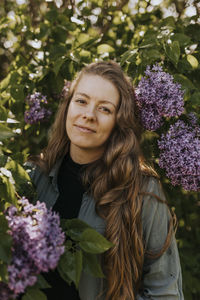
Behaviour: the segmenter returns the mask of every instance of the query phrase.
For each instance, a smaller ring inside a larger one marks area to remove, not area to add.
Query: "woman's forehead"
[[[119,99],[119,94],[118,90],[113,83],[109,80],[103,77],[98,75],[88,74],[84,74],[81,78],[76,87],[74,93],[74,95],[80,94],[84,94],[88,96],[90,98],[96,98],[100,100],[104,100],[115,99],[118,103]]]

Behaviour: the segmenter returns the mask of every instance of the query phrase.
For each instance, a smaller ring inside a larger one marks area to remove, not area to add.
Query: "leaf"
[[[109,45],[107,44],[102,44],[98,46],[97,49],[97,54],[103,54],[107,52],[110,53],[115,51],[115,49]]]
[[[87,253],[83,251],[83,270],[87,273],[95,277],[103,278],[105,277],[102,271],[102,269],[100,265],[100,263],[97,258],[97,255],[95,254]]]
[[[7,161],[8,157],[8,156],[1,154],[0,155],[0,167],[4,167]]]
[[[44,277],[40,274],[38,275],[37,276],[37,281],[34,286],[34,288],[41,289],[51,288],[51,284],[50,286],[49,284]]]
[[[9,264],[11,260],[11,250],[12,242],[12,238],[9,234],[5,233],[1,233],[0,231],[0,242],[1,240],[0,247],[0,260],[2,260],[4,262]]]
[[[157,60],[159,60],[161,55],[159,51],[155,49],[143,49],[145,50],[140,50],[141,54],[142,61],[148,62],[149,64]]]
[[[10,82],[11,74],[8,74],[0,83],[0,89],[1,91],[5,90],[8,86]]]
[[[87,228],[89,229],[84,230],[84,231],[81,235],[81,241],[79,244],[80,248],[86,252],[95,254],[102,253],[106,251],[111,247],[114,245],[105,239],[107,238],[104,237],[93,229]]]
[[[41,291],[39,289],[31,288],[29,287],[24,295],[23,294],[22,300],[47,300],[47,298],[45,294]]]
[[[6,216],[2,214],[4,213],[0,214],[0,233],[6,233],[8,229],[8,223],[5,217]]]
[[[22,85],[18,85],[16,86],[12,86],[10,89],[10,93],[13,98],[18,101],[20,101],[24,100],[24,86]]]
[[[0,261],[0,281],[2,281],[6,283],[8,282],[8,277],[7,264],[4,263]]]
[[[6,163],[5,168],[12,171],[12,173],[13,177],[17,179],[18,178],[20,178],[22,180],[26,180],[30,181],[31,180],[28,174],[25,170],[20,164],[13,160],[11,160]]]
[[[182,86],[183,89],[194,89],[195,87],[191,81],[185,76],[181,74],[174,74],[173,76],[175,81],[179,82]]]
[[[58,267],[58,271],[62,278],[69,283],[71,281],[73,281],[77,289],[79,283],[82,270],[82,251],[80,250],[73,252],[66,250],[59,261]]]
[[[92,227],[88,225],[88,224],[81,220],[77,219],[71,219],[67,220],[63,219],[61,221],[61,225],[62,229],[67,233],[65,234],[75,241],[80,241],[80,237],[82,233],[85,229],[92,228]]]
[[[188,56],[187,54],[187,61],[189,62],[193,69],[199,68],[198,67],[198,61],[195,56],[189,54]]]
[[[66,46],[65,46],[58,44],[59,45],[55,45],[50,47],[50,51],[49,58],[53,60],[57,60],[58,59],[64,55],[66,54]]]
[[[17,199],[15,195],[15,188],[13,184],[8,180],[10,179],[5,176],[1,176],[0,179],[1,177],[2,183],[0,184],[0,187],[3,183],[4,189],[0,189],[0,196],[1,196],[0,198],[2,198],[8,202],[12,204],[17,205]]]
[[[190,98],[189,100],[192,105],[199,105],[200,103],[200,92],[195,92]]]
[[[56,74],[58,74],[61,67],[66,60],[67,59],[65,59],[61,57],[62,58],[58,58],[55,62],[53,68],[53,70],[56,76],[58,75]]]
[[[160,27],[164,28],[163,27],[171,29],[174,29],[176,26],[175,22],[175,18],[171,16],[168,17],[163,19],[161,19],[160,26]]]
[[[56,9],[53,9],[49,10],[46,14],[46,19],[51,23],[57,20],[58,16],[58,11]]]
[[[76,274],[75,283],[76,288],[78,288],[78,285],[80,280],[82,269],[82,252],[83,251],[79,250],[75,252],[75,260],[76,264],[75,266],[76,270]]]
[[[175,33],[175,34],[171,36],[171,40],[174,41],[178,41],[180,46],[184,47],[190,44],[191,40],[190,37],[182,33]]]
[[[5,139],[9,138],[16,135],[16,134],[13,133],[12,130],[4,125],[0,124],[0,139],[1,141]]]
[[[180,46],[178,41],[174,41],[174,42],[171,43],[173,44],[166,44],[166,46],[164,48],[167,55],[174,65],[176,66],[179,60],[180,54]]]
[[[8,112],[7,111],[5,107],[1,105],[0,106],[0,121],[6,121],[7,119]]]
[[[138,50],[136,49],[132,49],[134,50],[129,50],[122,54],[121,56],[120,65],[123,66],[125,62],[130,60],[133,56],[135,56]]]

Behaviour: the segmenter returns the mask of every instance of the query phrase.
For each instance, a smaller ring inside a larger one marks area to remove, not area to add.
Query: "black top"
[[[73,218],[77,218],[80,208],[83,194],[85,191],[81,182],[81,169],[86,165],[81,165],[74,162],[68,153],[64,158],[61,165],[59,170],[57,183],[59,191],[59,196],[53,208],[54,211],[58,212],[61,218],[65,218],[69,219]],[[67,300],[65,299],[74,300],[80,300],[78,293],[73,282],[70,287],[60,276],[56,270],[45,273],[42,274],[52,287],[53,288],[43,290],[46,295],[48,300],[54,300],[59,298],[59,300]]]

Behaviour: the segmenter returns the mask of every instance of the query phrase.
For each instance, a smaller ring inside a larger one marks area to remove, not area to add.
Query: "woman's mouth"
[[[92,129],[88,127],[81,126],[77,125],[75,125],[76,128],[82,132],[89,133],[94,133],[96,132]]]

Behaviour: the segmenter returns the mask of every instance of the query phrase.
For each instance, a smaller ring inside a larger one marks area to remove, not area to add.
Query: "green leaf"
[[[8,277],[7,264],[2,262],[1,260],[0,263],[0,281],[2,281],[6,283],[8,282]]]
[[[37,276],[37,281],[34,286],[34,288],[41,289],[51,288],[51,284],[50,286],[49,284],[44,277],[40,274],[38,275]]]
[[[0,167],[4,167],[7,162],[8,156],[1,154],[0,155]]]
[[[63,57],[59,58],[55,61],[53,68],[53,70],[56,76],[57,76],[59,72],[61,67],[66,60],[66,58],[61,58]]]
[[[161,55],[159,51],[155,49],[143,49],[145,50],[140,50],[141,54],[141,58],[143,62],[144,61],[149,64],[157,60],[159,60]]]
[[[106,251],[111,247],[114,245],[105,239],[107,238],[104,237],[93,229],[89,229],[91,228],[84,230],[84,231],[81,235],[81,241],[79,244],[80,247],[86,252],[95,254],[102,253]]]
[[[168,17],[163,19],[161,19],[160,26],[161,27],[164,29],[164,28],[168,29],[166,28],[170,29],[174,29],[176,26],[175,22],[175,18],[171,16]]]
[[[67,236],[68,236],[75,241],[80,241],[80,238],[83,231],[89,228],[93,228],[92,227],[88,225],[88,224],[81,220],[77,219],[73,219],[65,220],[67,219],[62,219],[61,222],[61,226],[64,231],[65,231]]]
[[[87,253],[83,251],[83,270],[87,273],[95,277],[103,278],[105,277],[102,271],[102,269],[100,265],[100,261],[98,259],[96,254]]]
[[[8,86],[10,82],[11,74],[8,74],[0,83],[0,89],[1,91],[5,90]]]
[[[12,238],[9,234],[5,233],[1,233],[0,231],[0,242],[1,240],[0,247],[0,260],[2,260],[4,262],[9,264],[11,260],[11,250],[12,242]]]
[[[190,97],[189,102],[193,105],[199,105],[200,101],[200,92],[196,92]]]
[[[60,44],[56,45],[50,47],[50,51],[49,58],[53,60],[56,60],[65,55],[67,50],[66,47],[67,46],[59,45]]]
[[[10,89],[11,96],[15,99],[15,100],[20,101],[24,100],[24,86],[22,85],[18,85],[16,86],[12,86]]]
[[[58,16],[58,11],[56,9],[52,9],[46,13],[46,19],[52,23],[53,22],[57,20]]]
[[[174,41],[178,41],[180,46],[184,47],[190,44],[191,42],[191,41],[190,37],[182,33],[175,33],[175,34],[171,36],[171,40]]]
[[[82,269],[82,252],[83,251],[79,250],[75,252],[75,260],[76,264],[75,266],[76,270],[76,274],[75,283],[76,288],[78,288],[78,285],[80,280]]]
[[[16,180],[19,179],[23,180],[27,181],[26,180],[30,181],[31,180],[28,174],[25,170],[20,164],[13,160],[11,160],[6,163],[5,168],[12,171],[13,178],[14,177]]]
[[[6,121],[7,119],[8,112],[7,111],[5,107],[1,105],[0,106],[0,121]]]
[[[13,133],[11,129],[10,129],[4,125],[0,124],[0,139],[1,141],[5,139],[9,138],[16,135],[16,134]]]
[[[17,205],[17,199],[15,195],[15,189],[14,185],[8,180],[10,179],[5,176],[0,176],[2,183],[0,183],[0,188],[1,186],[0,192],[0,198],[1,198],[12,204]],[[4,186],[2,188],[1,184],[2,185]]]
[[[39,289],[31,288],[29,287],[24,295],[23,294],[22,300],[47,300],[47,298],[45,294],[41,291]]]
[[[62,255],[60,261],[59,259],[58,269],[59,273],[63,279],[69,283],[72,281],[73,281],[77,289],[79,283],[82,270],[82,251],[80,250],[73,252],[66,250],[64,254]]]
[[[198,64],[199,66],[198,61],[195,56],[189,54],[188,56],[187,54],[187,61],[189,62],[193,69],[194,69],[198,68]]]
[[[93,38],[89,38],[91,39],[87,40],[84,42],[77,45],[76,46],[75,50],[77,48],[85,49],[88,49],[88,47],[90,51],[91,46],[100,41],[101,39],[101,37],[95,37]]]
[[[107,44],[102,44],[98,46],[97,49],[97,54],[103,54],[107,52],[110,53],[115,51],[115,49],[109,45]]]
[[[138,50],[136,49],[132,49],[134,50],[129,50],[122,54],[121,56],[120,65],[123,66],[125,62],[130,60],[132,57],[136,55]]]
[[[179,60],[180,54],[180,46],[178,41],[174,41],[174,42],[171,43],[173,44],[166,44],[164,48],[167,55],[174,65],[176,66]]]
[[[8,229],[8,223],[6,219],[4,214],[2,214],[4,213],[0,214],[0,233],[6,233]]]
[[[181,74],[174,74],[173,76],[175,81],[179,82],[182,86],[183,89],[194,89],[195,87],[191,81],[185,76]]]

